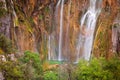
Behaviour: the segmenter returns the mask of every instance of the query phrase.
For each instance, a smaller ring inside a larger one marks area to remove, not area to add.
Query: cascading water
[[[72,54],[74,53],[68,51],[71,51],[66,49],[70,49],[69,46],[70,48],[69,33],[69,29],[70,23],[69,21],[70,17],[71,13],[70,15],[71,9],[70,11],[72,2],[71,0],[69,1],[68,10],[68,18],[67,25],[64,25],[63,17],[64,5],[64,0],[58,0],[58,2],[55,9],[55,20],[56,26],[55,24],[56,29],[57,30],[55,30],[49,35],[48,42],[48,59],[51,60],[57,60],[59,61],[63,60],[67,60],[68,57]],[[77,63],[80,58],[83,58],[88,61],[90,58],[90,56],[92,48],[93,40],[94,36],[94,32],[97,20],[98,17],[101,11],[101,6],[102,0],[90,0],[89,3],[90,1],[89,7],[85,14],[82,17],[80,23],[81,21],[80,30],[79,37],[77,43],[76,54],[73,54],[77,56],[76,59],[76,61]],[[64,29],[63,25],[66,26],[66,29],[64,34],[63,27]],[[65,37],[63,36],[65,33]],[[62,41],[65,40],[65,42]],[[68,54],[71,53],[70,55]]]
[[[59,39],[58,46],[56,46],[57,44],[57,42],[54,46],[55,40],[55,35],[57,34],[52,33],[54,34],[50,34],[48,41],[48,59],[51,60],[56,60],[61,61],[62,59],[62,42],[63,28],[63,10],[64,4],[64,0],[59,0],[56,6],[55,15],[56,24],[57,24],[56,26],[60,26],[59,29]],[[59,5],[61,9],[60,12],[60,25],[58,25],[58,14],[59,7]],[[60,5],[61,3],[61,7]]]
[[[49,35],[48,40],[48,60],[52,59],[51,58],[51,52],[50,41],[51,40]]]
[[[102,0],[90,0],[90,2],[89,7],[87,11],[82,17],[80,23],[81,21],[80,28],[80,32],[78,42],[76,53],[77,55],[76,61],[77,63],[80,58],[84,58],[85,60],[89,61],[91,55],[93,40],[94,36],[94,32],[97,20],[98,17],[101,11],[101,6]]]
[[[58,56],[58,60],[61,61],[62,59],[62,39],[63,27],[63,10],[64,4],[64,0],[62,0],[61,7],[60,20],[60,28],[59,39],[59,43]]]

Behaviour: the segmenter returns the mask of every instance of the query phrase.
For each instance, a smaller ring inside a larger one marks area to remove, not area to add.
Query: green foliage
[[[59,80],[58,75],[56,72],[51,71],[47,71],[46,73],[45,71],[43,78],[44,76],[44,80]]]
[[[24,75],[25,79],[25,80],[29,80],[27,79],[31,80],[33,79],[34,80],[39,80],[41,78],[42,72],[42,68],[40,58],[38,53],[34,53],[29,51],[26,51],[24,54],[24,55],[20,60],[22,63],[23,70],[25,74],[24,73],[25,77]]]
[[[24,54],[24,56],[23,56],[19,59],[15,61],[8,61],[8,60],[3,62],[2,60],[0,63],[0,72],[2,72],[4,77],[5,77],[5,80],[41,80],[43,72],[42,69],[42,67],[40,59],[39,54],[28,51],[27,50]]]
[[[7,12],[5,8],[3,8],[4,4],[3,2],[0,2],[0,18],[6,15]]]
[[[12,44],[10,40],[4,36],[5,35],[0,34],[0,49],[3,50],[3,51],[5,54],[12,53],[15,51],[12,46]]]
[[[56,69],[48,70],[43,73],[42,65],[41,63],[39,54],[28,51],[26,51],[22,57],[17,61],[12,61],[0,62],[0,72],[2,72],[4,77],[5,77],[5,80],[120,80],[120,59],[116,57],[111,59],[107,60],[104,58],[94,58],[89,62],[84,60],[80,60],[80,61],[77,65],[65,64],[64,64],[57,68]]]
[[[97,59],[95,58],[93,59],[89,62],[82,60],[80,61],[77,67],[75,74],[76,80],[120,80],[120,76],[119,78],[120,74],[120,60],[116,58],[115,59],[107,60],[103,58]]]
[[[38,63],[40,62],[39,55],[38,53],[34,53],[29,51],[26,51],[24,54],[23,58],[21,58],[22,62],[27,63],[30,61],[32,61]]]
[[[1,17],[5,16],[7,12],[4,8],[0,8],[0,17]]]
[[[5,80],[23,80],[23,73],[20,66],[17,62],[7,61],[5,62],[0,62],[0,70],[3,74],[3,75],[5,78]]]
[[[109,72],[110,73],[111,73],[113,77],[112,76],[111,80],[120,80],[120,59],[116,57],[115,58],[108,60],[106,64],[104,64],[103,68],[104,70],[108,70]]]

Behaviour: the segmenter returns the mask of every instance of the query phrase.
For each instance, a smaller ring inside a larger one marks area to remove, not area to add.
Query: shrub
[[[112,70],[112,68],[107,69],[105,68],[108,67],[104,64],[110,65],[107,63],[109,62],[104,59],[97,59],[95,58],[93,59],[89,62],[82,60],[81,59],[78,65],[75,73],[76,75],[75,74],[76,80],[115,80],[114,77],[115,76],[111,73],[110,69]]]
[[[0,1],[0,18],[6,15],[7,13],[7,12],[5,8],[3,8],[5,4],[4,2]]]
[[[25,80],[30,80],[28,79],[32,80],[31,79],[35,80],[39,80],[41,77],[43,70],[42,72],[42,68],[40,58],[38,53],[34,53],[29,51],[27,51],[23,54],[25,55],[21,58],[20,59],[20,60],[22,63],[23,70],[25,74],[24,73],[25,77],[24,75]]]
[[[12,53],[16,50],[13,49],[11,40],[10,40],[2,34],[0,34],[0,49],[6,54]]]
[[[110,71],[108,72],[112,74],[112,79],[109,80],[120,80],[120,59],[118,57],[114,57],[116,58],[113,58],[109,60],[108,60],[106,64],[104,64],[103,69],[104,70]]]
[[[58,75],[56,72],[50,71],[46,71],[44,74],[43,78],[45,79],[43,80],[59,80]]]
[[[7,61],[5,62],[0,62],[0,72],[2,72],[5,79],[6,80],[24,80],[23,77],[23,73],[19,64],[18,63],[18,62]]]

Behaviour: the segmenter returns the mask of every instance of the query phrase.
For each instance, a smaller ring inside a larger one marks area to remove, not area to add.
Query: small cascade
[[[58,46],[56,39],[55,40],[56,36],[56,32],[53,31],[48,37],[48,47],[47,45],[48,49],[48,60],[58,60],[58,47],[57,44]],[[59,0],[55,8],[55,14],[54,12],[55,16],[55,29],[58,25],[58,11],[60,6],[61,0]]]
[[[14,5],[12,0],[11,1],[11,3],[12,7],[11,5],[13,12],[12,10],[13,14],[14,26],[14,28],[18,26],[18,18],[13,5]],[[20,49],[18,45],[19,45],[17,42],[17,36],[14,30],[14,35],[16,42],[15,40],[16,44],[16,45],[18,49],[20,52],[19,48]]]
[[[49,35],[48,40],[48,60],[51,60],[51,52],[50,41],[51,40]]]
[[[80,32],[79,36],[78,43],[76,50],[77,57],[76,61],[77,63],[79,59],[82,58],[88,61],[89,61],[91,55],[93,40],[94,36],[94,32],[97,20],[98,17],[101,11],[101,6],[102,0],[90,0],[89,8],[88,9],[84,15],[82,17],[80,21],[81,22],[80,27]]]

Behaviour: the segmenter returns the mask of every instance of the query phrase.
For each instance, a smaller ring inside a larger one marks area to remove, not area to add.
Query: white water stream
[[[61,6],[60,19],[60,28],[59,39],[59,43],[58,56],[58,60],[61,61],[62,59],[62,40],[63,28],[63,10],[64,4],[64,0],[62,0]]]
[[[80,21],[81,25],[80,23],[80,31],[78,43],[76,51],[77,56],[76,61],[77,63],[79,59],[82,58],[88,61],[89,61],[91,54],[93,42],[95,28],[97,20],[98,17],[101,11],[101,6],[102,0],[90,0],[89,8],[88,9],[84,15],[82,17]]]

